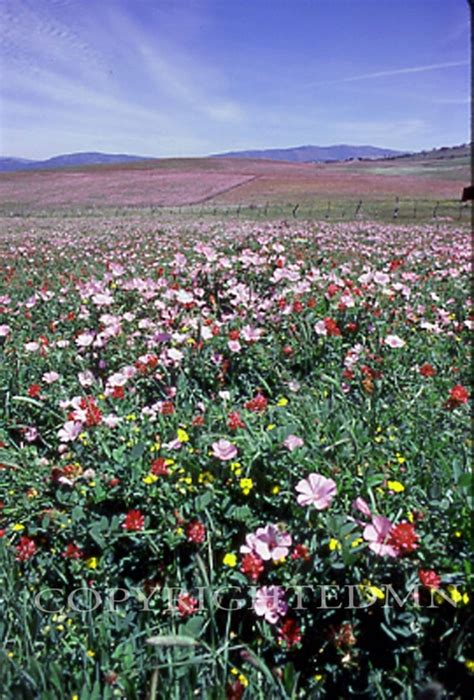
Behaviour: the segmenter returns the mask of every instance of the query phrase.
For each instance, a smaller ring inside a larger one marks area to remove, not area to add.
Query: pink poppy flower
[[[387,543],[393,526],[390,520],[382,516],[376,515],[372,517],[372,523],[365,526],[363,533],[363,537],[369,544],[369,548],[376,554],[380,556],[385,556],[396,557],[398,553],[395,547]]]
[[[63,426],[58,432],[58,436],[61,442],[71,442],[75,440],[82,431],[82,423],[72,420],[66,422]]]
[[[94,335],[90,332],[86,331],[78,335],[75,342],[78,347],[83,348],[89,347],[92,343],[94,339]]]
[[[289,435],[284,441],[283,445],[284,444],[286,448],[290,451],[292,451],[304,445],[304,441],[299,437],[295,435]]]
[[[281,530],[275,525],[270,524],[263,528],[258,528],[255,534],[254,551],[262,560],[267,561],[271,559],[274,561],[278,561],[287,556],[292,543],[292,539],[290,534]]]
[[[50,371],[43,374],[42,379],[46,384],[51,384],[58,380],[60,376],[57,372],[53,371]]]
[[[367,517],[371,517],[371,513],[370,508],[366,501],[360,497],[357,497],[352,503],[352,507]]]
[[[230,340],[227,344],[231,352],[237,353],[241,351],[242,347],[238,340]]]
[[[298,505],[305,506],[315,505],[316,509],[321,510],[329,507],[336,494],[336,484],[333,480],[312,472],[307,479],[303,479],[297,485],[295,490],[300,493],[297,497]]]
[[[262,335],[262,331],[249,325],[247,325],[242,328],[242,335],[245,341],[250,343],[258,341]]]
[[[255,613],[259,616],[263,617],[269,623],[274,624],[278,621],[280,617],[285,615],[288,609],[288,606],[284,598],[284,589],[280,586],[264,586],[257,589],[253,605]]]
[[[394,335],[389,335],[384,339],[384,344],[392,348],[400,348],[405,346],[406,342],[398,336]]]
[[[212,444],[213,455],[217,458],[223,461],[228,461],[235,458],[237,454],[237,448],[230,442],[224,439],[220,439],[220,440]]]

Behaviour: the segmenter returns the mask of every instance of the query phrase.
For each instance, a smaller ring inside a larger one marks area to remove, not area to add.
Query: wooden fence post
[[[395,205],[393,213],[393,218],[396,219],[398,218],[399,212],[399,197],[397,196],[396,198]]]

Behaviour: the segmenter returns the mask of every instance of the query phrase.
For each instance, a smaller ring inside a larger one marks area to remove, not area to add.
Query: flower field
[[[30,700],[165,699],[415,698],[429,681],[439,682],[453,698],[471,698],[474,652],[468,624],[472,619],[469,335],[474,322],[469,299],[470,248],[467,230],[453,226],[404,226],[358,223],[168,221],[162,224],[131,217],[125,220],[4,220],[0,249],[3,262],[0,295],[0,516],[1,600],[0,697]]]

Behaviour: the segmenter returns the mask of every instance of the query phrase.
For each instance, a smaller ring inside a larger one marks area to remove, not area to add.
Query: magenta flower
[[[257,589],[253,605],[255,613],[259,616],[263,617],[269,623],[274,624],[278,621],[280,617],[286,614],[288,606],[284,598],[284,589],[280,586],[264,586]]]
[[[220,440],[212,444],[213,455],[217,458],[223,461],[228,461],[235,458],[237,454],[237,448],[230,442],[224,439],[220,439]]]
[[[292,451],[304,445],[304,441],[299,437],[295,435],[289,435],[284,441],[283,445],[284,444],[286,448],[290,451]]]
[[[312,472],[307,479],[303,479],[297,485],[295,490],[300,493],[297,497],[298,505],[305,506],[314,505],[317,510],[321,510],[329,507],[336,494],[336,484],[333,480]]]
[[[363,533],[364,539],[369,542],[369,548],[376,554],[380,556],[385,556],[396,557],[398,553],[395,547],[387,543],[393,526],[390,520],[382,516],[374,515],[372,518],[372,523],[365,526]]]

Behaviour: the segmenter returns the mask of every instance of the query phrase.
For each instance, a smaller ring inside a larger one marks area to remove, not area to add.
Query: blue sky
[[[467,0],[0,0],[0,155],[42,159],[59,153],[94,150],[156,156],[196,156],[229,150],[337,143],[364,144],[412,150],[456,144],[469,141],[469,13]]]

